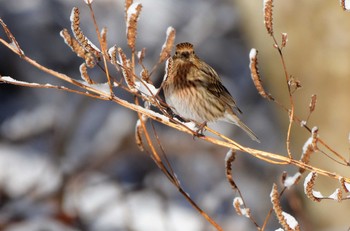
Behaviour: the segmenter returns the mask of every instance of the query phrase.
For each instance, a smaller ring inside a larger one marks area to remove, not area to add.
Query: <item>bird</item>
[[[223,84],[219,76],[215,70],[195,54],[194,47],[191,43],[187,42],[176,44],[175,54],[167,59],[165,74],[162,86],[166,103],[175,114],[186,120],[193,121],[200,125],[199,130],[204,128],[208,122],[224,121],[236,125],[246,132],[252,140],[260,143],[259,139],[249,127],[243,123],[237,115],[237,113],[241,114],[242,112],[237,106],[235,101],[229,92]]]

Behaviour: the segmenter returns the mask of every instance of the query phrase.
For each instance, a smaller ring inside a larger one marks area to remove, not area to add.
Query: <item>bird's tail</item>
[[[227,117],[227,121],[236,125],[246,132],[250,137],[253,140],[259,143],[260,143],[260,141],[259,139],[252,130],[239,119],[235,114],[227,113],[225,117],[226,119]]]
[[[259,139],[252,130],[241,121],[239,120],[237,123],[237,125],[249,135],[251,139],[259,143],[260,143],[260,140]]]

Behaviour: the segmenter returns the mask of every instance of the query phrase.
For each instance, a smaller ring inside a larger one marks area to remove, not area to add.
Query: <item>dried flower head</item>
[[[264,0],[264,23],[268,33],[272,36],[273,34],[273,0]]]
[[[311,135],[305,143],[302,150],[302,155],[300,159],[303,163],[308,164],[310,160],[311,154],[317,151],[318,132],[318,128],[316,127],[315,126],[312,130],[312,134]],[[299,168],[299,172],[302,173],[306,170],[302,168]]]
[[[121,66],[122,73],[125,81],[127,85],[131,91],[135,92],[137,91],[135,88],[135,79],[132,72],[131,71],[131,66],[130,61],[125,54],[121,48],[120,47],[117,49],[119,57],[119,61]]]
[[[135,49],[136,40],[137,32],[137,23],[142,7],[141,3],[134,3],[130,5],[127,11],[127,41],[128,45],[132,50],[134,53]]]
[[[144,147],[142,139],[143,130],[142,128],[140,119],[138,120],[137,120],[135,128],[135,137],[136,143],[140,151],[144,151]]]
[[[285,48],[288,41],[288,37],[287,33],[281,33],[282,37],[282,42],[281,47],[283,48],[284,46]]]
[[[272,96],[265,91],[263,85],[262,86],[262,81],[260,77],[258,66],[258,61],[257,56],[258,52],[256,49],[252,48],[249,55],[250,59],[250,63],[249,65],[251,72],[251,77],[256,88],[258,92],[262,97],[270,100],[274,100]]]
[[[236,151],[232,149],[230,149],[227,153],[226,155],[225,162],[226,177],[230,184],[232,189],[235,190],[237,189],[237,186],[233,179],[232,168],[232,164],[235,159]]]
[[[317,100],[317,98],[316,94],[313,94],[311,97],[311,101],[309,105],[309,109],[310,113],[314,111],[315,109],[316,104]]]
[[[297,90],[301,88],[302,86],[300,80],[299,80],[293,76],[290,76],[288,82],[289,87],[292,94]]]
[[[235,197],[233,201],[233,206],[236,211],[237,214],[241,216],[244,216],[248,218],[251,218],[251,213],[249,208],[246,208],[242,198],[240,197]]]
[[[72,10],[70,19],[71,21],[71,26],[74,36],[81,46],[88,52],[94,55],[94,57],[98,60],[100,59],[100,55],[101,51],[86,37],[80,27],[80,13],[78,8],[76,7],[75,6]]]
[[[305,177],[304,184],[304,192],[307,196],[310,199],[316,202],[320,202],[321,200],[320,198],[322,197],[321,193],[318,192],[313,190],[317,176],[317,173],[315,172],[310,172],[306,178]],[[315,195],[316,192],[316,197]]]
[[[96,64],[95,58],[94,58],[93,54],[92,54],[84,49],[84,47],[75,39],[70,35],[67,29],[63,29],[60,33],[60,35],[64,40],[65,43],[70,47],[73,52],[77,54],[77,56],[84,59],[86,64],[89,68],[93,68]]]
[[[81,78],[86,82],[89,84],[95,84],[95,83],[90,77],[87,72],[87,67],[85,63],[84,63],[80,65],[79,69],[81,74]]]
[[[275,185],[274,183],[273,186],[272,190],[270,194],[271,201],[273,205],[273,209],[277,218],[279,222],[282,226],[284,230],[293,231],[300,231],[300,227],[298,223],[294,217],[287,213],[283,211],[282,210],[280,203],[279,194],[276,183]]]
[[[166,40],[162,47],[161,53],[160,54],[159,63],[163,62],[164,61],[170,57],[170,54],[173,48],[175,39],[175,35],[176,33],[174,28],[172,27],[168,27],[166,35]]]

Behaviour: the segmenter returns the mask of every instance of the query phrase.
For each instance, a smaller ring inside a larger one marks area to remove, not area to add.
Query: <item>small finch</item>
[[[220,78],[214,69],[197,57],[192,44],[185,42],[176,45],[176,50],[174,55],[167,60],[166,75],[163,85],[163,89],[166,102],[175,113],[185,119],[197,122],[201,124],[203,129],[207,122],[214,122],[219,120],[235,124],[245,131],[254,141],[260,142],[256,135],[239,119],[235,112],[241,113],[241,111],[237,106],[233,98],[228,91],[223,85]]]

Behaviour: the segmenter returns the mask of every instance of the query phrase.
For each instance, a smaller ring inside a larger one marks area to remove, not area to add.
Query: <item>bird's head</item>
[[[187,42],[183,42],[185,43],[180,43],[176,45],[176,48],[175,53],[173,57],[175,59],[179,59],[185,61],[190,61],[196,57],[195,54],[194,49],[192,44]]]

